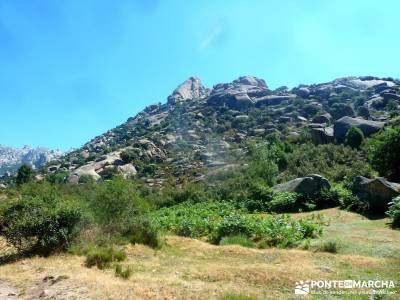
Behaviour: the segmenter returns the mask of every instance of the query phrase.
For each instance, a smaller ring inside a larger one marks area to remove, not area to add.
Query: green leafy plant
[[[396,199],[395,197],[391,203],[389,203],[389,209],[386,214],[392,219],[392,227],[397,228],[399,228],[400,226],[400,196],[396,197]]]

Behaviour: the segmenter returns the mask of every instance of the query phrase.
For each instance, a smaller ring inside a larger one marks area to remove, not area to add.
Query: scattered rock
[[[352,127],[356,127],[362,130],[362,131],[366,137],[372,134],[377,132],[383,128],[385,124],[381,122],[367,120],[360,118],[352,118],[346,116],[334,122],[334,137],[339,141],[343,140],[348,130]]]
[[[362,200],[367,201],[372,209],[377,209],[383,212],[388,209],[388,203],[395,197],[400,196],[400,184],[387,181],[387,180],[381,177],[371,179],[361,176],[357,176],[353,185],[353,190],[356,195]]]
[[[298,178],[292,180],[275,186],[274,189],[278,191],[285,192],[295,192],[301,194],[308,195],[312,195],[320,192],[324,189],[330,189],[330,184],[328,180],[320,175],[316,174],[311,174],[304,177]]]
[[[311,128],[310,130],[311,138],[314,144],[318,145],[323,144],[331,143],[334,142],[334,136],[333,127],[328,127],[326,128]]]
[[[330,123],[332,121],[332,117],[329,113],[325,113],[325,114],[315,116],[312,121],[314,123]]]

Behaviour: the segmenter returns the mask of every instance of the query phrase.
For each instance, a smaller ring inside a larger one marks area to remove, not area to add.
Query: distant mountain
[[[143,179],[151,185],[161,185],[165,182],[190,180],[201,180],[207,174],[221,168],[233,168],[240,164],[242,155],[247,151],[247,141],[260,140],[272,134],[292,139],[298,139],[309,136],[315,144],[323,144],[342,140],[348,129],[353,126],[359,127],[366,136],[378,131],[400,115],[400,81],[392,78],[380,78],[369,76],[340,78],[326,83],[303,85],[290,89],[284,86],[276,89],[270,89],[264,80],[251,76],[243,76],[230,83],[217,84],[211,89],[203,86],[200,79],[191,77],[176,88],[163,104],[159,103],[149,106],[123,124],[93,139],[82,147],[63,156],[58,162],[48,166],[47,172],[69,172],[69,182],[79,182],[81,177],[108,178],[114,172]]]
[[[14,148],[2,145],[0,145],[0,176],[5,174],[7,172],[15,172],[21,165],[26,164],[31,166],[34,168],[39,168],[44,165],[54,160],[58,159],[62,156],[62,152],[58,150],[51,150],[44,148],[32,148],[28,146],[24,146],[23,148]]]

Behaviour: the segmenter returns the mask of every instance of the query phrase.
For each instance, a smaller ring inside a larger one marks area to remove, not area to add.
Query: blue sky
[[[65,1],[43,0],[1,0],[0,8],[0,144],[15,146],[30,145],[66,149],[79,146],[94,137],[123,122],[150,104],[164,101],[176,86],[190,76],[199,76],[207,86],[230,81],[242,75],[253,75],[263,78],[272,89],[282,85],[294,86],[303,83],[321,82],[349,75],[370,75],[399,77],[400,63],[400,23],[398,19],[400,1],[394,0],[258,0],[189,1],[185,0],[73,0]]]

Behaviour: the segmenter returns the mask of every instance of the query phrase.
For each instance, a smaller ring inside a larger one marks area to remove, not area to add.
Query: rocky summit
[[[0,145],[0,176],[6,175],[6,173],[12,173],[19,167],[24,164],[29,165],[34,168],[39,168],[49,163],[54,160],[58,159],[62,156],[62,152],[58,150],[51,150],[44,148],[32,148],[28,146],[24,146],[23,148],[14,148]]]
[[[216,84],[212,89],[206,88],[198,77],[191,77],[176,88],[168,98],[166,103],[160,103],[149,106],[123,124],[95,138],[76,151],[68,153],[55,163],[48,165],[47,171],[51,173],[61,171],[69,173],[69,181],[76,183],[89,176],[95,179],[103,178],[115,173],[142,178],[151,185],[161,185],[166,179],[178,181],[188,177],[199,181],[208,173],[216,169],[234,167],[239,164],[241,155],[245,152],[247,141],[261,139],[273,133],[294,139],[310,134],[315,144],[330,143],[344,138],[349,127],[358,127],[367,136],[381,129],[392,121],[395,111],[399,109],[400,99],[400,82],[392,78],[379,78],[370,76],[341,78],[325,83],[299,86],[291,89],[285,86],[274,89],[269,88],[266,82],[262,79],[251,76],[243,76],[229,83]],[[48,162],[44,156],[40,161]]]

